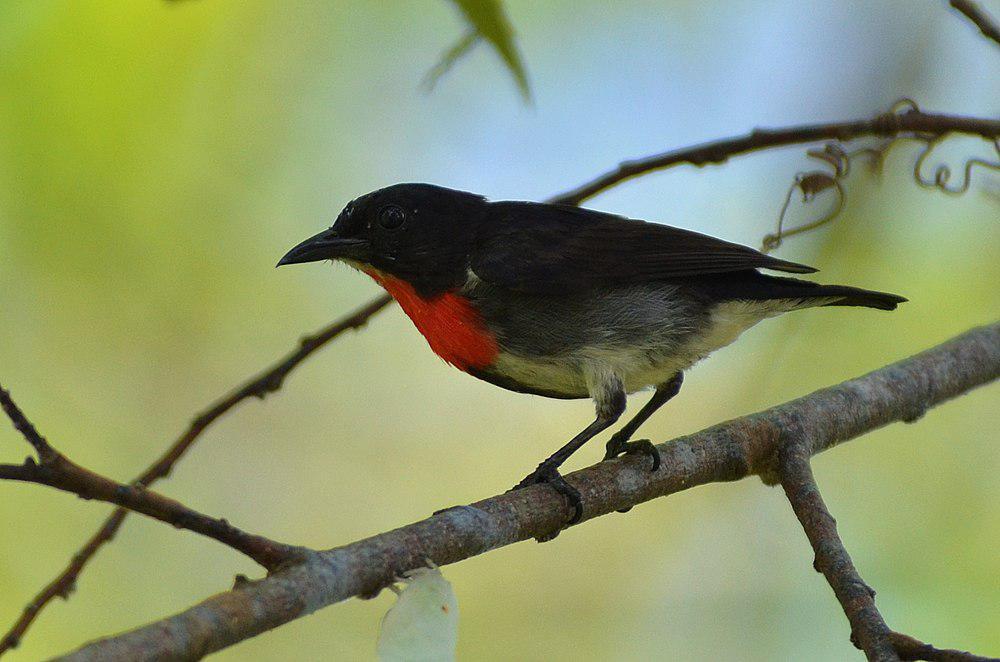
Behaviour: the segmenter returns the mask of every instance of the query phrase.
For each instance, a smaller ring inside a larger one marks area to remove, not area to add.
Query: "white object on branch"
[[[388,611],[382,620],[377,646],[378,659],[382,662],[440,662],[454,660],[458,634],[458,609],[457,600],[451,586],[437,567],[432,564],[430,568],[419,568],[406,573],[404,590],[394,589],[398,594],[397,601]]]

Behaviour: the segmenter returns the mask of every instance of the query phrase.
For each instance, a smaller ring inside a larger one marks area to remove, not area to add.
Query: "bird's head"
[[[350,202],[338,216],[333,226],[296,245],[278,262],[278,266],[326,260],[342,260],[360,269],[388,274],[406,281],[422,294],[434,294],[459,285],[466,280],[469,258],[480,222],[485,216],[488,202],[481,196],[427,184],[397,184],[369,193]]]

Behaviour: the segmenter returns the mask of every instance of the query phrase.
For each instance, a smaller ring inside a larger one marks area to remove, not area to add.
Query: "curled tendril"
[[[813,230],[833,220],[843,209],[845,202],[845,193],[842,182],[850,173],[853,159],[863,157],[868,160],[870,170],[875,174],[880,174],[887,153],[894,140],[886,139],[872,146],[867,146],[848,151],[840,143],[827,143],[823,147],[807,150],[807,156],[822,162],[829,167],[830,171],[818,170],[798,173],[789,188],[780,211],[776,231],[765,236],[762,241],[761,252],[769,252],[779,247],[785,238]],[[819,195],[828,190],[836,191],[835,206],[815,220],[788,229],[784,227],[786,217],[793,195],[797,190],[801,192],[803,204],[808,204],[813,202]],[[897,107],[916,107],[911,100],[902,100],[893,106],[894,112]]]
[[[832,220],[843,208],[845,197],[844,191],[838,175],[832,175],[825,171],[816,170],[797,174],[785,197],[779,216],[776,232],[765,236],[762,241],[761,252],[767,253],[779,247],[785,238],[814,229]],[[810,203],[820,194],[832,188],[836,193],[836,202],[832,209],[820,217],[810,222],[787,229],[784,228],[784,221],[793,196],[796,190],[801,191],[803,203]]]
[[[887,155],[892,146],[903,140],[917,140],[925,144],[914,166],[913,176],[917,184],[924,188],[933,188],[950,195],[961,195],[970,189],[973,168],[978,167],[1000,172],[1000,138],[994,138],[991,142],[999,157],[995,163],[978,157],[967,160],[963,166],[964,178],[958,186],[948,186],[952,173],[951,168],[943,164],[937,167],[931,180],[921,174],[928,155],[948,136],[896,135],[874,144],[848,151],[841,143],[827,143],[821,148],[807,149],[806,156],[824,163],[830,169],[798,172],[789,188],[779,213],[776,231],[762,238],[761,252],[769,252],[780,246],[785,238],[815,229],[833,220],[843,209],[845,202],[844,180],[849,176],[853,159],[865,156],[872,174],[880,175]],[[837,199],[831,209],[816,219],[788,229],[783,226],[794,194],[800,190],[803,204],[811,203],[826,190],[834,190]],[[918,104],[910,98],[901,98],[892,105],[884,117],[890,120],[897,115],[920,111]]]
[[[992,144],[997,154],[998,160],[994,162],[978,157],[969,159],[963,164],[963,179],[958,186],[948,186],[952,173],[951,168],[945,164],[941,164],[934,170],[933,177],[929,179],[924,177],[922,172],[925,161],[931,153],[947,136],[940,136],[933,139],[924,139],[925,144],[914,166],[913,175],[917,184],[924,188],[937,189],[946,194],[956,196],[960,195],[968,191],[971,185],[973,170],[976,166],[989,170],[1000,172],[1000,138],[992,140]]]
[[[916,101],[908,97],[901,97],[893,103],[889,110],[889,114],[899,114],[902,112],[920,112],[920,108]]]

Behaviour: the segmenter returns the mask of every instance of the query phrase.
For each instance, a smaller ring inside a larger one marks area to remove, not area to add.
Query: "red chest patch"
[[[447,362],[462,370],[485,367],[493,362],[499,351],[495,339],[486,328],[478,313],[467,299],[453,292],[448,292],[431,299],[421,298],[411,285],[402,280],[377,272],[365,271],[391,295],[410,318],[436,354]]]

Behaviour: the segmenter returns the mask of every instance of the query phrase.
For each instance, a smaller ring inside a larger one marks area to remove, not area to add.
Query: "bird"
[[[570,205],[520,201],[491,201],[480,195],[424,183],[398,183],[361,196],[346,205],[331,227],[297,244],[280,259],[278,266],[329,260],[341,261],[367,274],[396,300],[436,355],[459,370],[504,389],[558,399],[593,399],[596,418],[511,489],[545,482],[566,498],[572,512],[566,525],[580,521],[584,507],[579,492],[563,478],[558,469],[577,449],[622,418],[628,394],[652,388],[650,400],[605,443],[605,461],[626,454],[647,454],[653,472],[659,469],[660,457],[650,440],[632,440],[636,430],[658,409],[679,393],[686,370],[760,321],[794,310],[827,306],[854,306],[891,311],[907,299],[894,294],[765,274],[761,270],[807,275],[818,270],[697,232]]]

